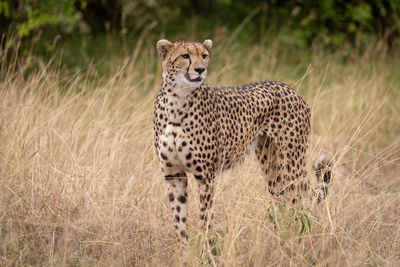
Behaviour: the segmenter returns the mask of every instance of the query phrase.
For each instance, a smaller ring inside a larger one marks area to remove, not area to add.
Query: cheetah
[[[265,174],[270,194],[278,200],[286,204],[294,204],[298,202],[302,192],[310,190],[309,183],[305,181],[306,153],[310,128],[310,108],[303,98],[285,83],[270,81],[259,82],[233,87],[213,87],[203,84],[209,63],[212,41],[196,42],[179,41],[172,43],[165,39],[157,41],[157,50],[162,63],[162,88],[155,100],[154,123],[154,140],[163,176],[168,186],[168,196],[178,239],[184,245],[188,243],[187,222],[187,196],[188,173],[192,174],[197,182],[200,201],[200,214],[201,226],[203,230],[211,226],[208,217],[213,217],[208,213],[213,203],[214,180],[217,173],[229,168],[243,156],[252,146]],[[322,173],[328,164],[322,161],[314,166],[318,177],[324,180],[317,199],[321,201],[325,198],[330,177],[330,172]]]

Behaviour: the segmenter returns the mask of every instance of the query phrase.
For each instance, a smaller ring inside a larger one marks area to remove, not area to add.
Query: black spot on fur
[[[182,195],[178,197],[178,201],[184,204],[184,202],[185,204],[187,200],[185,196]]]

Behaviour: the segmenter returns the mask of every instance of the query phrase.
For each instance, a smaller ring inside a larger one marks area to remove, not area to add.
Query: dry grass
[[[33,57],[19,61],[2,53],[0,91],[0,265],[58,265],[145,266],[175,265],[179,262],[165,188],[152,143],[152,104],[160,84],[160,66],[154,71],[156,56],[153,46],[149,41],[141,50],[146,60],[138,58],[110,62],[115,70],[107,77],[94,81],[89,78],[97,70],[90,68],[86,73],[68,74],[62,69],[43,64],[31,65],[41,60]],[[400,265],[400,118],[397,113],[400,108],[399,75],[393,58],[370,51],[362,57],[342,62],[338,53],[328,56],[323,53],[307,60],[298,55],[296,65],[291,60],[292,54],[278,51],[278,42],[265,47],[232,47],[227,50],[222,49],[224,43],[216,41],[208,83],[218,85],[230,85],[265,79],[283,80],[299,90],[312,107],[312,131],[309,161],[325,152],[335,157],[334,177],[326,203],[302,211],[306,228],[301,231],[301,223],[290,220],[272,203],[253,158],[249,157],[242,165],[217,177],[214,228],[215,243],[220,253],[209,263],[223,266],[308,265],[330,266],[359,265]],[[191,265],[208,264],[209,251],[202,256],[199,252],[201,245],[198,227],[198,204],[196,183],[189,179],[189,231],[191,239],[186,261]]]

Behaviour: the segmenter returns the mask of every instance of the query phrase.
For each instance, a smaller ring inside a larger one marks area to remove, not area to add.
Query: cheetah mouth
[[[201,82],[202,80],[202,78],[200,76],[196,78],[192,79],[191,79],[189,75],[185,75],[187,76],[185,77],[188,81],[193,82]]]

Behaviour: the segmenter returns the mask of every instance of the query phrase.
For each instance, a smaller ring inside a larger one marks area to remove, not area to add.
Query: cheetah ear
[[[173,45],[172,43],[165,39],[162,39],[157,42],[157,49],[159,57],[163,60],[164,60],[169,50]]]
[[[212,45],[212,40],[208,39],[206,40],[202,43],[208,51],[209,52],[211,51]]]

